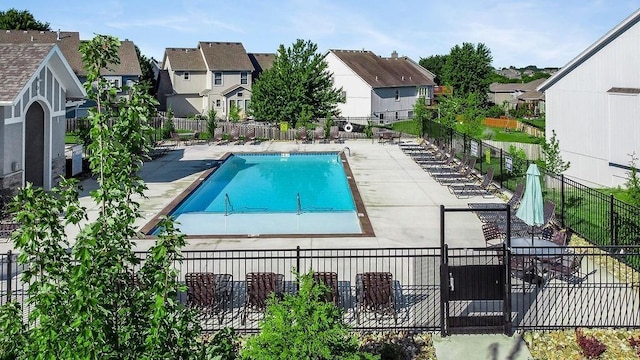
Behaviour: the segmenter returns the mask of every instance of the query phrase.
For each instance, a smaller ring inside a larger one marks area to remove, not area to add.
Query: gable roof
[[[205,62],[200,51],[196,48],[166,48],[164,57],[165,57],[164,63],[168,60],[172,70],[175,71],[205,71],[207,70]]]
[[[248,56],[256,72],[262,72],[271,68],[275,59],[275,53],[247,53]]]
[[[493,93],[510,93],[518,91],[524,92],[535,91],[538,86],[546,80],[546,78],[540,78],[527,83],[492,83],[489,87],[489,91]]]
[[[242,43],[234,42],[199,42],[198,47],[202,53],[205,62],[208,69],[212,71],[218,70],[225,71],[253,71],[254,67],[247,54]]]
[[[43,65],[43,62],[49,59],[55,59],[55,63],[67,69],[62,73],[58,74],[59,78],[62,82],[67,92],[67,98],[80,98],[84,96],[84,91],[76,76],[72,75],[72,70],[58,47],[54,44],[26,43],[5,43],[0,45],[0,103],[13,103],[27,85]]]
[[[385,58],[377,56],[372,51],[348,50],[328,50],[337,57],[357,75],[373,88],[397,87],[420,86],[435,85],[434,81],[412,61],[405,57],[397,57]]]
[[[629,29],[636,25],[640,20],[640,9],[638,9],[628,17],[621,22],[594,43],[573,59],[537,88],[538,91],[544,91],[550,87],[587,60],[593,56]]]
[[[21,30],[0,30],[0,43],[34,43],[57,44],[76,75],[83,76],[87,74],[83,67],[81,54],[79,51],[81,43],[79,32],[53,31]],[[135,49],[135,45],[131,41],[125,40],[121,42],[119,50],[120,65],[111,65],[111,71],[104,69],[100,72],[104,75],[124,75],[141,76],[142,72]]]

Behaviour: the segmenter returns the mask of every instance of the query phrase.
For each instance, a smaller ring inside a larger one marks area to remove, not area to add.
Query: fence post
[[[610,194],[609,212],[610,216],[610,237],[612,245],[617,245],[617,240],[615,235],[616,233],[615,228],[616,218],[615,220],[614,205],[614,198],[613,194]]]
[[[503,185],[504,172],[503,169],[503,150],[504,149],[500,148],[500,186],[502,189]]]
[[[560,174],[561,180],[561,227],[565,229],[565,213],[566,215],[565,208],[565,181],[564,174]]]
[[[297,246],[296,247],[296,273],[299,274],[300,274],[300,254],[301,250],[299,245]],[[299,283],[296,283],[296,286],[299,291]]]
[[[12,291],[11,284],[11,277],[12,271],[11,273],[12,265],[12,251],[8,249],[7,255],[7,259],[6,280],[7,301],[7,302],[11,302],[11,295]]]

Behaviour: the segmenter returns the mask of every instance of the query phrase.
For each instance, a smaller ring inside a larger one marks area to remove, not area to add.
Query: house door
[[[45,136],[44,131],[44,111],[40,104],[34,102],[29,108],[26,113],[25,120],[25,140],[24,138],[25,154],[24,166],[25,174],[25,181],[30,182],[35,186],[42,187],[44,184],[44,160],[45,156],[44,149]]]

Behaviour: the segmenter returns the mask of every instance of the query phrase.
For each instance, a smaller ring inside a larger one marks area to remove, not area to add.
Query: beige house
[[[158,81],[158,96],[162,111],[171,108],[175,116],[182,117],[199,114],[205,114],[211,109],[215,109],[219,118],[227,118],[231,107],[235,106],[240,110],[241,116],[246,117],[246,113],[251,97],[251,87],[257,74],[257,64],[261,68],[270,67],[273,61],[273,55],[265,54],[248,54],[241,43],[225,42],[200,42],[197,48],[167,48],[164,55]]]
[[[500,106],[506,103],[509,109],[514,109],[520,104],[528,104],[531,108],[532,112],[537,114],[544,113],[544,94],[535,90],[535,89],[547,79],[538,79],[527,83],[493,83],[489,85],[488,101]]]
[[[66,123],[65,118],[65,104],[69,101],[81,99],[86,95],[82,85],[58,46],[54,44],[30,43],[0,43],[0,189],[13,189],[23,186],[27,182],[48,190],[55,186],[65,172],[65,161],[64,144]]]

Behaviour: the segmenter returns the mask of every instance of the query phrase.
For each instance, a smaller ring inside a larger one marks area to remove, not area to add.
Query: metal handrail
[[[225,193],[224,211],[224,215],[227,216],[228,216],[230,212],[232,212],[234,210],[229,198],[228,193]],[[229,210],[230,208],[230,211]]]

